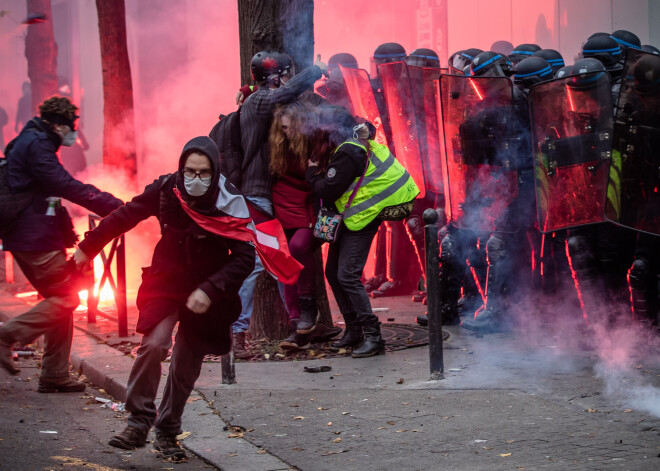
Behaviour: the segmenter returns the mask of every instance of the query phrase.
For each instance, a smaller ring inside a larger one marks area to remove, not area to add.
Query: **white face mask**
[[[62,139],[62,145],[64,146],[71,147],[76,142],[77,138],[77,131],[72,131],[63,136]]]
[[[204,195],[210,186],[212,177],[201,178],[195,177],[191,178],[184,175],[184,184],[186,191],[190,196],[194,196],[196,197]]]

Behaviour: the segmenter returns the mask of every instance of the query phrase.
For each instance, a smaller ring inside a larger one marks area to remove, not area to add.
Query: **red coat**
[[[280,222],[285,230],[289,229],[306,228],[312,227],[316,217],[314,212],[313,195],[311,188],[305,179],[305,169],[301,169],[297,164],[292,162],[289,166],[287,173],[277,179],[273,186],[273,201],[274,215]]]

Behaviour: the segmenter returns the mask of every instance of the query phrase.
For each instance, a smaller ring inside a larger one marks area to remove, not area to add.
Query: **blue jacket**
[[[12,146],[7,153],[10,189],[15,193],[30,188],[34,193],[33,201],[21,214],[3,241],[4,250],[13,251],[47,251],[60,250],[66,247],[61,228],[71,221],[66,213],[58,217],[46,215],[48,205],[46,198],[52,196],[64,198],[104,217],[124,203],[109,193],[101,191],[92,185],[85,184],[73,178],[62,166],[56,154],[61,144],[61,137],[39,118],[35,117],[27,123],[19,135],[8,147]]]

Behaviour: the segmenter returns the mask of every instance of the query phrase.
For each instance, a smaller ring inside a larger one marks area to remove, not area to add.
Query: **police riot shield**
[[[329,72],[329,78],[323,78],[317,81],[314,86],[315,92],[327,100],[330,104],[342,106],[350,110],[350,104],[344,80],[341,72],[338,67]]]
[[[352,114],[367,119],[377,128],[375,140],[379,143],[384,145],[388,145],[382,121],[368,74],[364,69],[358,69],[346,68],[340,65],[339,69],[343,78]]]
[[[607,195],[606,215],[610,221],[640,231],[660,235],[660,197],[659,193],[660,181],[660,56],[629,48],[627,53],[614,127],[612,160]]]
[[[529,93],[537,209],[538,227],[543,233],[605,221],[605,200],[611,151],[613,120],[610,82],[605,71],[579,75],[569,76],[532,86]]]
[[[527,132],[523,136],[518,127],[513,106],[511,81],[504,77],[475,77],[448,75],[440,76],[440,97],[446,150],[445,205],[448,220],[460,228],[483,232],[509,232],[517,230],[520,224],[515,217],[513,205],[518,195],[517,162],[522,139],[528,139]]]
[[[443,194],[442,158],[441,156],[444,151],[444,136],[438,126],[442,121],[438,119],[440,109],[436,108],[435,85],[440,76],[441,69],[412,66],[407,66],[410,79],[413,103],[419,138],[419,144],[426,189],[434,193]]]
[[[407,65],[403,62],[393,62],[378,65],[378,69],[382,82],[382,87],[389,118],[389,122],[392,132],[392,141],[395,156],[411,175],[420,191],[418,198],[423,198],[425,194],[425,183],[420,151],[420,140],[418,132]]]

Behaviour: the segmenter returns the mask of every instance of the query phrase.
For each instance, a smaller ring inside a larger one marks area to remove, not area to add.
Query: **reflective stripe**
[[[641,47],[637,45],[630,43],[622,39],[610,35],[610,38],[614,39],[617,43],[622,44],[626,46],[637,50],[641,50]]]
[[[370,174],[365,176],[360,186],[364,186],[373,181],[377,178],[383,175],[388,169],[395,161],[395,157],[390,152],[388,158],[384,161],[379,160],[377,156],[371,151],[369,158],[371,163],[376,169]],[[349,187],[347,191],[352,192],[356,185],[358,181],[354,181]]]
[[[526,74],[515,74],[516,79],[517,78],[523,78],[531,76],[536,75],[542,76],[552,72],[552,70],[549,66],[547,67],[542,69],[538,71],[531,72]]]
[[[616,47],[618,48],[601,49],[585,50],[582,51],[584,55],[584,53],[599,53],[608,52],[613,53],[610,55],[617,55],[621,53],[620,47]]]
[[[347,219],[356,214],[366,209],[375,205],[396,193],[400,189],[401,189],[412,176],[405,170],[404,174],[396,181],[391,185],[382,191],[359,203],[350,207],[343,212],[345,218]]]
[[[474,68],[474,72],[476,72],[480,70],[484,67],[492,63],[496,60],[501,58],[502,56],[498,54],[490,59]]]

